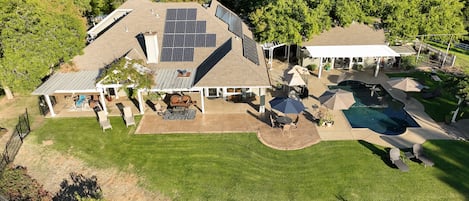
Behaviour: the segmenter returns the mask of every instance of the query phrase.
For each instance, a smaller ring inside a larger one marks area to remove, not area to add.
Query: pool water
[[[356,103],[352,107],[347,110],[342,110],[350,124],[354,128],[368,128],[378,133],[389,135],[399,135],[405,132],[408,127],[420,127],[416,121],[403,109],[404,104],[399,101],[391,97],[381,85],[368,84],[358,81],[348,80],[340,83],[336,86],[331,86],[328,88],[333,89],[339,88],[353,92]]]

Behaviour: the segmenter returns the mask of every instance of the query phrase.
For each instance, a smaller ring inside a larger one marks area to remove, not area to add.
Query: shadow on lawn
[[[72,201],[79,200],[78,198],[85,198],[102,199],[102,191],[100,187],[97,182],[97,176],[92,176],[88,178],[81,174],[75,173],[70,173],[71,181],[70,183],[67,179],[64,179],[60,185],[61,189],[56,194],[53,198],[53,201],[57,201],[68,200]]]
[[[359,143],[370,150],[373,154],[379,156],[384,163],[388,166],[394,168],[394,166],[390,160],[388,154],[390,149],[388,148],[383,149],[385,150],[380,149],[373,144],[370,143],[362,140],[358,140]]]
[[[469,169],[467,168],[469,165],[467,158],[469,158],[469,152],[467,151],[469,148],[469,143],[464,141],[444,140],[434,140],[426,142],[424,146],[425,150],[425,154],[432,158],[435,165],[433,168],[437,168],[441,170],[444,174],[439,174],[438,178],[456,190],[464,197],[466,201],[469,200],[469,191],[466,189],[469,189]]]

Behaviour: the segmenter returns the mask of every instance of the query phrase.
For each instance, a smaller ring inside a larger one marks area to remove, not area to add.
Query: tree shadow
[[[388,156],[389,150],[391,149],[387,148],[383,149],[385,150],[380,149],[373,144],[370,143],[362,140],[358,140],[359,143],[363,146],[367,148],[375,155],[379,156],[382,161],[388,166],[394,168],[394,166]]]
[[[86,198],[101,199],[103,198],[102,191],[100,187],[97,182],[97,176],[92,176],[88,178],[81,174],[80,174],[74,172],[70,173],[71,181],[65,179],[60,183],[61,188],[52,199],[54,201],[78,201],[78,198]]]

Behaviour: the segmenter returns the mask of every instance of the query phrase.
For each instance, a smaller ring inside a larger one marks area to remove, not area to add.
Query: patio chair
[[[126,128],[127,127],[131,125],[136,125],[135,122],[135,120],[132,112],[130,107],[124,107],[123,110],[123,117],[126,124]]]
[[[274,115],[269,115],[270,120],[271,124],[271,126],[272,128],[279,127],[279,126],[278,122],[276,122],[273,116]]]
[[[160,103],[158,103],[155,105],[155,109],[157,114],[158,115],[162,116],[166,110],[164,109]]]
[[[295,120],[290,124],[292,127],[297,128],[297,127],[299,120],[299,116],[297,116]]]
[[[109,118],[108,120],[106,113],[105,115],[105,111],[99,111],[98,113],[97,111],[99,123],[101,127],[103,129],[103,133],[106,129],[112,129],[112,125],[110,123]]]
[[[289,124],[285,124],[287,125],[283,125],[282,128],[282,134],[285,134],[286,132],[290,132],[291,125]]]
[[[421,144],[414,144],[413,147],[413,153],[416,159],[420,160],[424,165],[426,168],[426,166],[430,166],[430,167],[434,165],[434,162],[424,154],[423,148]]]
[[[390,159],[393,164],[401,171],[404,172],[408,172],[409,170],[408,166],[404,163],[401,157],[400,153],[400,149],[396,148],[392,148],[390,151]]]

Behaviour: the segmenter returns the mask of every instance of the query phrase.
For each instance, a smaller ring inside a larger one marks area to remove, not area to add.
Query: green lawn
[[[458,100],[455,96],[456,92],[452,91],[453,84],[447,81],[450,75],[443,73],[438,73],[438,75],[443,81],[439,82],[435,81],[430,78],[430,74],[425,72],[415,71],[416,72],[404,73],[389,73],[387,77],[413,77],[424,85],[430,87],[430,91],[437,88],[441,88],[442,96],[431,99],[426,99],[422,98],[421,92],[406,92],[423,104],[425,108],[425,112],[432,117],[435,121],[440,122],[445,122],[445,116],[450,114],[450,112],[456,110]],[[469,118],[469,107],[465,107],[460,113],[456,119]]]
[[[387,159],[387,149],[360,141],[346,141],[322,142],[309,148],[297,151],[277,151],[266,147],[258,141],[255,134],[218,134],[132,135],[134,127],[126,128],[120,118],[110,118],[114,129],[102,133],[95,118],[85,118],[47,119],[43,126],[30,134],[28,140],[37,140],[39,144],[44,140],[54,140],[53,148],[82,158],[91,165],[99,167],[117,167],[122,170],[138,174],[145,181],[141,184],[150,190],[162,192],[176,200],[392,200],[463,200],[469,197],[469,152],[465,151],[469,148],[469,143],[454,141],[431,141],[424,145],[430,157],[434,159],[436,166],[427,168],[415,162],[407,161],[411,171],[405,174],[391,167]]]

